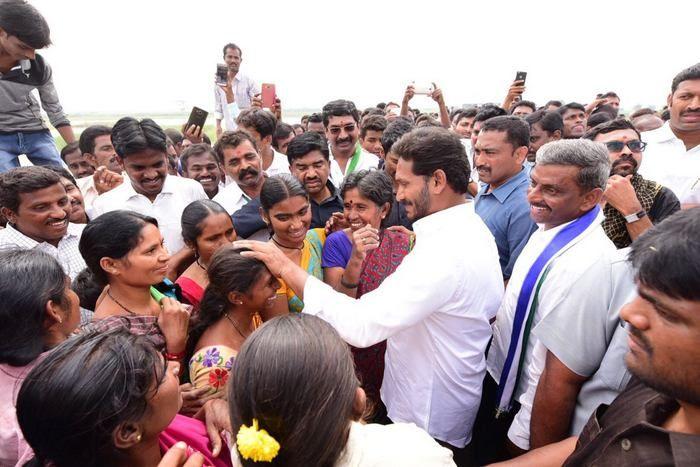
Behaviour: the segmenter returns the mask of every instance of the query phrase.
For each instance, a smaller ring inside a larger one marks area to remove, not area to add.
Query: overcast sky
[[[167,112],[196,105],[211,110],[213,106],[213,77],[223,43],[236,42],[243,50],[243,70],[259,82],[274,82],[286,108],[318,108],[333,98],[350,98],[361,108],[383,101],[400,100],[407,82],[428,83],[433,80],[443,89],[448,105],[501,101],[517,70],[528,71],[526,98],[541,104],[550,99],[589,101],[598,92],[613,90],[621,95],[623,108],[638,104],[663,106],[672,78],[678,71],[700,60],[698,31],[693,19],[700,17],[700,1],[550,1],[496,0],[459,2],[438,0],[416,2],[380,0],[322,1],[284,1],[272,7],[272,2],[127,0],[32,0],[51,24],[53,46],[42,52],[54,68],[54,80],[64,107],[70,112],[128,113],[133,112]],[[431,100],[416,96],[413,106],[430,107]]]

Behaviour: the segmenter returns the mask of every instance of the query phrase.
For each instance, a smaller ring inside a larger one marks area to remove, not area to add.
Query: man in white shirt
[[[259,154],[262,159],[262,166],[266,175],[271,176],[283,173],[290,173],[288,158],[285,155],[278,152],[272,147],[272,141],[277,123],[277,119],[271,112],[257,108],[253,108],[241,112],[237,120],[238,125],[240,129],[249,133],[256,142]]]
[[[644,133],[644,139],[647,144],[644,157],[644,162],[640,169],[642,175],[671,189],[679,199],[684,208],[700,205],[700,62],[678,73],[673,80],[670,94],[667,99],[671,119],[660,128]]]
[[[166,136],[162,129],[151,119],[137,120],[131,117],[124,117],[117,122],[113,128],[111,137],[120,162],[124,167],[129,179],[116,188],[99,196],[94,202],[92,214],[95,218],[106,212],[123,209],[130,210],[153,217],[157,220],[167,248],[173,255],[181,253],[185,246],[181,231],[181,216],[185,207],[195,200],[208,199],[201,185],[194,180],[168,175],[166,144]]]
[[[479,404],[485,367],[484,351],[491,335],[489,321],[495,314],[503,294],[503,284],[495,242],[488,229],[465,198],[470,170],[465,150],[458,137],[443,128],[418,128],[403,136],[391,149],[400,156],[396,171],[397,199],[405,205],[416,235],[416,246],[395,272],[384,281],[379,288],[357,300],[340,293],[309,275],[273,245],[247,241],[236,242],[237,246],[252,248],[253,252],[244,254],[262,259],[271,271],[298,293],[303,292],[304,312],[314,314],[331,323],[349,344],[363,348],[387,339],[386,364],[381,394],[389,418],[395,422],[413,422],[452,449],[457,463],[466,462],[464,448],[471,441],[473,424]],[[369,249],[378,246],[378,232],[368,229],[363,240]]]
[[[331,151],[330,159],[331,163],[331,170],[330,175],[331,181],[339,189],[346,175],[355,171],[373,168],[377,168],[379,164],[379,158],[375,155],[364,150],[358,142],[360,133],[360,114],[353,102],[345,100],[336,100],[330,102],[323,107],[323,122]]]
[[[528,376],[526,370],[532,359],[533,348],[537,342],[536,333],[530,333],[552,312],[572,321],[580,316],[583,322],[607,316],[612,286],[610,263],[615,260],[616,249],[600,225],[604,217],[598,206],[608,179],[610,164],[606,147],[587,140],[564,140],[545,144],[539,149],[528,192],[531,217],[539,226],[522,251],[516,262],[494,324],[493,339],[487,358],[488,371],[493,382],[498,384],[494,404],[492,391],[485,392],[482,414],[493,416],[495,408],[498,415],[515,412],[516,401],[522,404],[508,432],[508,438],[520,449],[529,449],[529,438],[531,405],[522,398],[529,388],[536,387],[541,369]],[[502,433],[493,433],[491,443],[505,442]],[[487,455],[480,462],[491,462]],[[494,388],[487,380],[485,387]]]
[[[77,186],[82,191],[86,211],[90,213],[94,202],[99,195],[120,185],[123,181],[123,169],[111,140],[111,128],[103,125],[92,125],[83,130],[79,139],[79,146],[84,158],[93,168],[93,174],[80,178],[76,178]]]
[[[215,85],[215,106],[216,130],[217,138],[224,130],[221,125],[222,119],[225,123],[225,129],[229,131],[237,130],[236,120],[239,111],[250,108],[254,96],[260,93],[260,88],[251,78],[240,72],[240,66],[242,62],[242,50],[236,45],[232,43],[227,43],[223,49],[223,57],[224,61],[228,67],[228,81],[226,85]]]
[[[12,248],[41,250],[55,257],[72,281],[86,266],[78,248],[80,238],[84,225],[69,223],[71,203],[58,174],[42,166],[30,166],[13,169],[0,175],[0,212],[8,221],[7,228],[0,230],[0,249]]]
[[[240,209],[252,199],[258,197],[265,179],[262,164],[262,159],[259,154],[257,143],[249,133],[240,130],[224,132],[216,142],[214,149],[225,176],[230,177],[234,182],[221,189],[213,199],[224,207],[231,216]]]

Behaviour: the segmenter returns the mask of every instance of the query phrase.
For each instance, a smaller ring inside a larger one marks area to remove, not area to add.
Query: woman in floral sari
[[[347,176],[340,191],[344,202],[344,217],[350,227],[329,235],[323,253],[324,281],[333,287],[349,296],[357,298],[377,288],[389,275],[395,271],[412,247],[412,236],[400,227],[395,230],[381,228],[382,222],[388,215],[393,201],[393,188],[391,180],[385,172],[374,170],[361,170]],[[369,399],[375,403],[379,401],[379,391],[383,378],[386,341],[364,349],[352,348],[358,376]],[[366,235],[379,231],[379,245],[364,242]]]
[[[261,323],[260,313],[272,306],[277,297],[276,293],[279,283],[270,273],[262,262],[241,256],[240,252],[229,245],[219,249],[213,256],[208,268],[209,282],[204,294],[198,315],[194,318],[188,341],[189,380],[196,389],[208,386],[212,388],[212,394],[223,391],[237,353],[245,340]]]
[[[268,178],[263,185],[260,197],[263,219],[272,231],[271,242],[275,244],[278,248],[310,274],[323,280],[323,272],[321,264],[322,252],[326,237],[324,228],[309,229],[312,217],[312,213],[307,192],[296,178],[286,173]],[[302,312],[304,305],[300,298],[296,295],[295,291],[289,288],[283,282],[277,293],[284,296],[287,300],[280,300],[267,314],[263,315],[263,319],[267,320],[274,316],[285,314],[289,312]]]

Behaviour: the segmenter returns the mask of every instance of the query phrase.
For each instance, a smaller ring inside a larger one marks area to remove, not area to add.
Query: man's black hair
[[[620,98],[616,93],[612,91],[609,91],[600,95],[601,98],[616,98],[619,100]]]
[[[483,105],[479,110],[474,119],[474,123],[479,122],[483,122],[492,118],[500,116],[507,115],[507,111],[498,106],[494,105]]]
[[[79,138],[79,145],[80,149],[83,154],[89,153],[90,154],[94,154],[95,148],[95,141],[97,137],[112,134],[112,129],[103,125],[92,125],[83,130]]]
[[[343,116],[352,116],[355,122],[359,124],[360,118],[360,114],[355,105],[352,101],[341,99],[335,100],[328,103],[323,107],[323,121],[324,127],[328,127],[330,117],[334,116],[338,117]]]
[[[363,119],[360,131],[360,136],[363,140],[365,138],[367,131],[377,131],[382,132],[387,128],[388,123],[385,117],[381,115],[370,115]]]
[[[381,143],[383,148],[384,154],[388,154],[395,142],[399,140],[403,135],[411,131],[414,127],[412,123],[407,118],[401,117],[395,118],[395,120],[388,124],[381,137]]]
[[[597,126],[613,120],[615,119],[609,114],[605,112],[600,113],[592,114],[587,120],[586,124],[588,128],[593,128]]]
[[[269,111],[257,108],[250,108],[241,112],[236,121],[239,126],[252,128],[259,134],[261,139],[274,134],[277,123],[277,118]]]
[[[599,124],[587,131],[582,138],[586,139],[593,140],[600,134],[606,134],[614,131],[625,130],[633,130],[637,135],[637,137],[641,139],[641,134],[628,119],[621,118],[616,119]]]
[[[530,131],[528,123],[520,117],[510,115],[508,116],[501,116],[492,118],[484,122],[479,133],[481,135],[487,131],[505,132],[507,142],[511,145],[514,150],[523,146],[528,147],[530,140]]]
[[[323,115],[320,113],[313,113],[308,117],[307,124],[308,126],[308,123],[323,123]]]
[[[522,101],[515,102],[511,105],[510,109],[509,114],[512,114],[514,110],[518,107],[523,106],[530,108],[534,113],[537,109],[537,107],[535,103],[531,101],[525,100],[520,100]]]
[[[681,82],[689,80],[696,80],[700,79],[700,63],[696,63],[690,67],[683,70],[675,76],[672,82],[672,94],[676,91]]]
[[[166,135],[160,126],[155,123],[152,119],[147,118],[139,121],[132,117],[123,117],[113,126],[111,137],[115,150],[118,156],[123,159],[130,155],[147,149],[151,149],[167,153]]]
[[[0,0],[0,29],[4,30],[8,36],[14,36],[27,45],[35,49],[43,49],[51,44],[50,33],[50,29],[48,24],[43,16],[36,8],[24,0]]]
[[[224,56],[225,57],[227,49],[231,48],[239,51],[239,55],[240,55],[242,59],[242,51],[240,47],[233,43],[228,43],[223,47],[222,52],[222,56]]]
[[[175,146],[182,143],[184,139],[184,137],[182,133],[178,130],[176,129],[168,128],[164,130],[164,131],[166,135],[172,142]]]
[[[652,227],[632,243],[629,259],[636,270],[637,279],[641,285],[675,299],[694,301],[700,301],[700,238],[697,234],[700,230],[700,209],[695,208],[679,211]]]
[[[283,122],[279,122],[275,128],[273,135],[272,142],[272,146],[277,150],[279,150],[279,141],[286,139],[290,134],[294,134],[294,128],[290,125]]]
[[[76,141],[69,143],[61,149],[60,154],[61,159],[65,162],[65,160],[66,156],[76,151],[80,151],[79,143]],[[81,153],[82,155],[82,150]]]
[[[556,111],[563,117],[566,112],[571,109],[578,110],[585,112],[585,108],[582,104],[575,102],[571,102],[562,106]]]
[[[558,130],[563,132],[563,120],[560,114],[556,111],[546,111],[541,109],[524,117],[525,121],[532,127],[533,124],[539,123],[543,130],[551,135],[553,133]]]
[[[546,108],[553,105],[553,106],[560,107],[563,105],[562,101],[558,100],[550,100],[545,104],[544,108]]]
[[[445,174],[447,183],[455,193],[466,194],[470,175],[470,167],[465,148],[458,135],[443,128],[432,127],[417,128],[406,134],[391,148],[401,159],[412,162],[412,172],[416,175],[428,177],[438,170],[442,170]]]
[[[287,156],[290,166],[292,165],[294,160],[304,157],[311,152],[315,150],[320,151],[326,160],[329,160],[330,151],[325,137],[316,132],[306,132],[293,138],[290,142],[287,149]]]

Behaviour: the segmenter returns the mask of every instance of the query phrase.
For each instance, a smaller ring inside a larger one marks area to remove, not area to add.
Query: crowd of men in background
[[[361,110],[350,100],[336,99],[297,122],[286,122],[280,98],[264,109],[259,85],[240,70],[244,52],[234,43],[224,45],[222,57],[228,68],[227,83],[215,84],[216,139],[212,141],[201,127],[166,129],[167,154],[151,148],[127,156],[116,151],[111,127],[90,125],[76,136],[54,90],[50,65],[35,51],[50,45],[48,34],[29,19],[14,30],[0,22],[0,210],[4,227],[0,232],[0,247],[38,248],[55,256],[73,280],[86,266],[77,248],[84,226],[107,212],[126,209],[155,218],[172,259],[171,278],[194,260],[182,234],[182,211],[193,201],[211,198],[231,216],[238,239],[270,240],[269,222],[262,214],[261,192],[266,179],[281,174],[292,174],[306,190],[312,212],[311,229],[347,227],[341,213],[347,208],[340,191],[349,175],[365,170],[385,171],[394,185],[394,200],[383,225],[411,233],[423,206],[432,217],[447,193],[465,198],[491,234],[498,254],[502,282],[490,290],[467,289],[467,293],[499,296],[483,334],[461,336],[484,343],[480,357],[469,363],[474,375],[469,391],[459,384],[455,398],[467,400],[465,426],[450,427],[443,414],[429,411],[424,420],[397,415],[404,422],[413,422],[453,450],[457,463],[504,461],[525,453],[533,462],[588,463],[632,465],[653,457],[658,465],[690,465],[700,457],[700,378],[697,360],[700,338],[699,254],[700,204],[700,62],[679,72],[670,83],[667,103],[661,110],[643,108],[624,115],[624,90],[600,93],[588,103],[551,100],[540,106],[526,99],[525,81],[514,81],[501,105],[450,107],[442,90],[434,85],[428,92],[438,112],[422,112],[410,106],[418,89],[409,84],[400,103],[388,102]],[[426,185],[411,198],[408,181],[396,172],[409,150],[410,134],[437,148],[451,137],[468,160],[464,190],[457,188],[436,154],[432,173],[419,173]],[[51,167],[61,178],[61,184],[47,188],[32,179],[32,168],[19,168],[19,156],[24,154],[33,165]],[[430,362],[433,378],[442,379],[461,356],[458,341],[452,350],[434,349],[439,358]],[[67,144],[59,151],[40,111],[40,106]],[[450,399],[450,385],[430,382],[445,393],[414,396]],[[428,268],[442,269],[444,257],[434,257]],[[441,228],[462,228],[459,221],[448,218]],[[479,245],[464,243],[449,248],[479,249]],[[391,409],[399,402],[382,400]],[[479,258],[479,250],[465,256]]]

